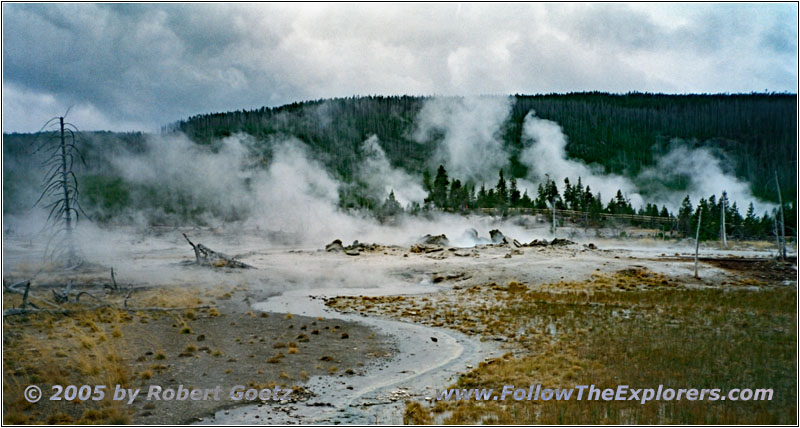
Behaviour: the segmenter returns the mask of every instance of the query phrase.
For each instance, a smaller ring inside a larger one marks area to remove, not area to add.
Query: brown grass
[[[107,390],[105,400],[82,402],[78,405],[61,401],[42,401],[33,405],[24,401],[22,392],[27,385],[38,384],[45,390],[54,384],[67,385],[121,385],[128,388],[138,379],[148,379],[154,375],[151,370],[135,371],[131,368],[140,360],[124,357],[137,354],[136,350],[129,349],[128,341],[132,331],[142,329],[133,323],[147,323],[165,316],[175,317],[177,326],[185,333],[192,332],[182,318],[191,320],[217,310],[188,310],[180,314],[139,312],[132,314],[127,311],[108,308],[87,311],[85,306],[67,303],[62,306],[67,309],[81,309],[69,315],[35,314],[4,319],[3,326],[4,345],[3,354],[3,392],[8,399],[3,402],[3,423],[48,424],[70,423],[75,424],[122,424],[131,422],[131,409],[111,399]],[[188,307],[205,305],[194,287],[172,287],[167,291],[161,288],[136,291],[128,300],[128,305],[134,307]],[[20,295],[3,293],[3,308],[20,305]],[[103,300],[121,307],[124,294],[106,296]],[[154,357],[157,361],[166,359],[164,352],[160,350]],[[33,303],[41,303],[32,297]]]
[[[48,397],[50,385],[88,384],[123,385],[128,387],[133,377],[132,371],[121,356],[128,354],[121,329],[132,318],[126,313],[108,308],[99,310],[79,312],[69,317],[41,314],[4,320],[3,379],[3,391],[6,398],[3,403],[4,423],[13,424],[79,424],[84,423],[109,424],[115,421],[130,422],[130,416],[122,405],[107,398],[99,402],[91,401],[78,406],[62,401],[45,401],[32,405],[23,399],[23,390],[30,384],[40,385]]]
[[[612,275],[595,275],[587,281],[549,284],[534,289],[513,281],[506,286],[491,284],[458,290],[441,298],[416,296],[400,298],[356,297],[333,299],[329,304],[341,310],[374,311],[429,324],[449,327],[471,334],[505,338],[512,353],[486,363],[463,375],[454,387],[502,389],[503,385],[562,387],[593,384],[605,388],[623,384],[636,388],[662,385],[673,388],[774,388],[773,402],[693,401],[612,402],[598,401],[440,401],[429,407],[414,401],[406,405],[405,423],[488,424],[796,424],[796,289],[783,286],[761,286],[758,290],[724,287],[696,288],[684,287],[679,280],[641,269],[628,269]]]

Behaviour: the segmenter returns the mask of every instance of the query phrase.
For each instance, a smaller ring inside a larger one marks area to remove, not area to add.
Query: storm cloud
[[[641,91],[674,93],[705,92],[797,91],[797,4],[205,4],[3,4],[3,131],[35,131],[47,120],[73,106],[70,119],[84,129],[135,130],[151,131],[166,123],[200,113],[280,105],[289,102],[330,97],[377,94],[466,95],[562,92],[592,90],[616,92]]]

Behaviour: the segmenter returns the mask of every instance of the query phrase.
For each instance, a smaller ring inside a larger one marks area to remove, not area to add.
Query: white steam
[[[181,133],[172,136],[147,138],[143,152],[131,153],[110,157],[110,162],[124,180],[131,183],[158,187],[159,191],[177,200],[189,209],[194,207],[209,206],[215,207],[217,215],[226,218],[239,217],[249,209],[249,201],[243,197],[244,183],[259,173],[256,169],[246,167],[250,162],[248,145],[253,143],[252,137],[238,135],[224,139],[216,153],[206,146],[198,145]],[[164,213],[142,213],[147,216],[162,215]]]
[[[210,147],[196,144],[183,135],[149,137],[141,151],[119,153],[110,150],[104,155],[113,170],[127,183],[157,189],[177,206],[191,212],[213,207],[205,212],[206,224],[253,232],[266,246],[287,245],[320,248],[337,237],[348,244],[354,240],[402,245],[412,244],[423,235],[445,233],[454,245],[469,246],[482,241],[464,231],[474,227],[484,239],[491,228],[501,228],[507,235],[525,241],[550,235],[546,229],[516,222],[525,220],[519,217],[505,222],[486,216],[463,216],[429,212],[419,216],[404,216],[385,226],[367,214],[346,212],[339,208],[340,194],[344,187],[310,152],[306,144],[294,138],[259,142],[241,133],[217,142]],[[620,188],[637,208],[645,201],[664,204],[674,212],[688,192],[694,204],[701,198],[727,191],[731,203],[736,201],[741,213],[752,200],[761,213],[770,206],[753,197],[746,183],[726,172],[724,161],[707,149],[675,148],[634,179],[603,173],[602,169],[566,157],[566,138],[558,124],[536,117],[532,112],[524,120],[521,159],[531,174],[518,182],[521,191],[527,190],[530,197],[535,199],[536,187],[548,173],[563,191],[563,179],[581,180],[608,201]],[[511,110],[508,97],[465,99],[434,99],[425,104],[419,115],[415,136],[418,141],[439,140],[438,155],[452,178],[495,183],[498,169],[508,166],[510,156],[503,146],[500,134]],[[381,200],[392,190],[402,205],[421,201],[426,196],[419,178],[391,165],[376,136],[363,141],[364,160],[356,170],[360,179],[368,184],[368,191]],[[146,220],[141,225],[152,225],[152,219],[168,213],[146,211],[154,206],[149,194],[134,193],[142,200],[131,202],[129,218]],[[6,228],[16,227],[20,232],[35,230],[17,222],[41,222],[41,215],[7,221]],[[673,191],[664,184],[683,179],[686,191]]]
[[[392,167],[383,149],[377,136],[373,135],[363,142],[362,151],[365,157],[359,169],[359,177],[367,184],[370,195],[382,202],[392,190],[398,202],[404,207],[413,202],[422,203],[428,194],[422,187],[420,178],[412,176],[402,169]]]
[[[655,201],[676,207],[681,201],[677,199],[689,195],[693,204],[697,203],[700,198],[707,198],[712,195],[716,195],[718,201],[723,191],[727,192],[728,201],[731,206],[735,201],[742,215],[751,201],[758,214],[771,210],[775,205],[762,201],[753,195],[748,184],[731,174],[726,172],[723,160],[713,154],[709,148],[697,148],[691,149],[684,146],[675,146],[665,155],[659,158],[655,166],[645,170],[638,177],[639,181],[655,184],[655,189],[649,189]],[[687,183],[687,189],[681,193],[667,190],[662,184],[678,180],[682,180]]]
[[[508,118],[512,107],[512,99],[508,97],[472,97],[468,98],[434,98],[426,102],[416,118],[416,129],[412,137],[419,142],[428,142],[440,135],[442,139],[437,149],[434,167],[441,162],[452,177],[475,182],[496,180],[499,169],[506,167],[509,162],[509,155],[505,151],[500,133],[501,128]]]
[[[569,177],[573,185],[579,176],[584,185],[589,185],[596,196],[599,192],[606,201],[620,190],[629,199],[634,207],[642,206],[644,200],[637,190],[635,185],[627,178],[612,174],[605,174],[601,166],[589,166],[581,161],[567,158],[566,149],[567,139],[558,123],[536,117],[535,112],[531,111],[526,117],[523,126],[523,142],[526,146],[520,156],[520,161],[529,168],[529,180],[543,182],[547,175],[556,182],[559,188],[563,190],[564,179]]]

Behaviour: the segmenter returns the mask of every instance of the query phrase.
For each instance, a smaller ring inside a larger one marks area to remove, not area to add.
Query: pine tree
[[[489,207],[488,195],[484,185],[482,184],[477,194],[476,201],[477,204],[479,208],[485,208]]]
[[[431,202],[436,206],[440,208],[445,208],[447,204],[447,194],[449,182],[447,172],[443,165],[440,165],[437,172],[433,185],[432,191],[430,195]]]
[[[498,182],[496,186],[496,191],[497,205],[502,206],[507,205],[509,198],[506,182],[504,178],[502,168],[499,172],[499,177]]]
[[[689,196],[687,195],[682,202],[678,212],[678,230],[684,237],[691,236],[692,222],[692,216],[693,208]]]
[[[392,190],[387,198],[384,202],[382,206],[380,211],[381,217],[386,218],[395,216],[403,211],[402,207],[396,199],[393,190]]]
[[[510,181],[509,198],[510,206],[515,208],[520,206],[520,200],[521,196],[517,184],[516,178],[512,177]]]
[[[548,202],[547,195],[545,189],[540,182],[537,189],[537,194],[535,202],[535,208],[539,209],[543,209],[547,208]]]
[[[463,200],[462,187],[461,181],[455,178],[451,183],[450,190],[449,194],[448,207],[458,210],[463,208],[464,204]]]
[[[567,209],[574,209],[573,193],[573,189],[569,181],[569,178],[564,178],[564,188],[563,192],[564,208]]]
[[[754,204],[751,201],[747,209],[745,218],[743,224],[743,233],[744,237],[749,239],[755,237],[759,235],[759,227],[760,223],[758,218],[755,214]]]
[[[520,200],[519,205],[524,208],[532,208],[534,207],[534,203],[528,195],[527,191],[526,189]]]

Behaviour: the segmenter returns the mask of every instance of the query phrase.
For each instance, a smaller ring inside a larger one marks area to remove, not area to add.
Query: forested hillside
[[[563,182],[532,183],[539,188],[517,189],[517,181],[528,177],[525,165],[519,159],[524,145],[523,124],[528,112],[557,123],[567,137],[566,153],[570,158],[601,166],[607,172],[633,178],[668,152],[679,138],[683,146],[708,147],[734,167],[732,173],[749,184],[754,195],[768,201],[777,201],[775,175],[777,171],[787,213],[787,234],[795,235],[797,136],[796,95],[781,94],[721,95],[676,95],[579,93],[562,95],[513,96],[496,133],[512,162],[487,182],[474,182],[451,171],[451,177],[432,160],[438,145],[414,139],[421,113],[431,98],[403,96],[391,97],[359,97],[296,103],[275,108],[199,115],[164,127],[160,135],[136,133],[82,132],[76,141],[86,163],[77,161],[82,205],[95,220],[124,222],[143,217],[152,224],[241,220],[254,210],[249,201],[258,190],[253,180],[281,180],[257,174],[271,164],[275,142],[292,136],[309,146],[311,163],[295,163],[287,170],[302,175],[328,172],[341,186],[316,197],[337,199],[340,207],[372,210],[379,218],[406,208],[412,213],[429,208],[468,212],[484,209],[546,209],[552,202],[560,209],[586,213],[582,218],[598,222],[605,215],[643,215],[674,220],[664,228],[688,235],[702,210],[710,239],[715,233],[724,194],[702,194],[668,209],[647,198],[637,207],[620,191],[601,195],[588,177],[573,176]],[[32,134],[3,134],[4,213],[22,213],[37,200],[43,172],[33,149],[44,139],[58,137],[52,133]],[[375,175],[364,176],[363,166],[370,165],[364,143],[375,134],[389,168],[409,173],[428,196],[404,207],[387,188],[367,194]],[[732,233],[741,237],[764,237],[774,232],[773,217],[742,202],[725,206]],[[250,134],[243,156],[232,153],[221,140],[235,134]],[[685,194],[680,178],[667,184],[682,198]]]
[[[755,195],[775,202],[774,174],[777,170],[784,191],[790,199],[796,199],[797,122],[796,94],[690,95],[576,93],[559,95],[515,96],[511,115],[505,126],[504,140],[509,147],[521,148],[522,121],[528,112],[534,109],[539,117],[557,122],[568,137],[567,153],[572,157],[603,165],[607,171],[630,176],[653,163],[655,157],[665,152],[674,138],[692,141],[694,145],[715,147],[734,161],[736,175],[749,182]],[[434,148],[414,142],[410,137],[416,116],[425,101],[422,97],[399,96],[395,97],[359,97],[297,103],[275,108],[198,115],[164,129],[179,129],[200,143],[241,131],[259,137],[281,134],[297,136],[327,158],[328,165],[345,179],[350,178],[357,164],[361,142],[373,134],[379,137],[388,157],[395,165],[411,171],[421,172]],[[524,166],[512,159],[512,176],[525,176]]]

